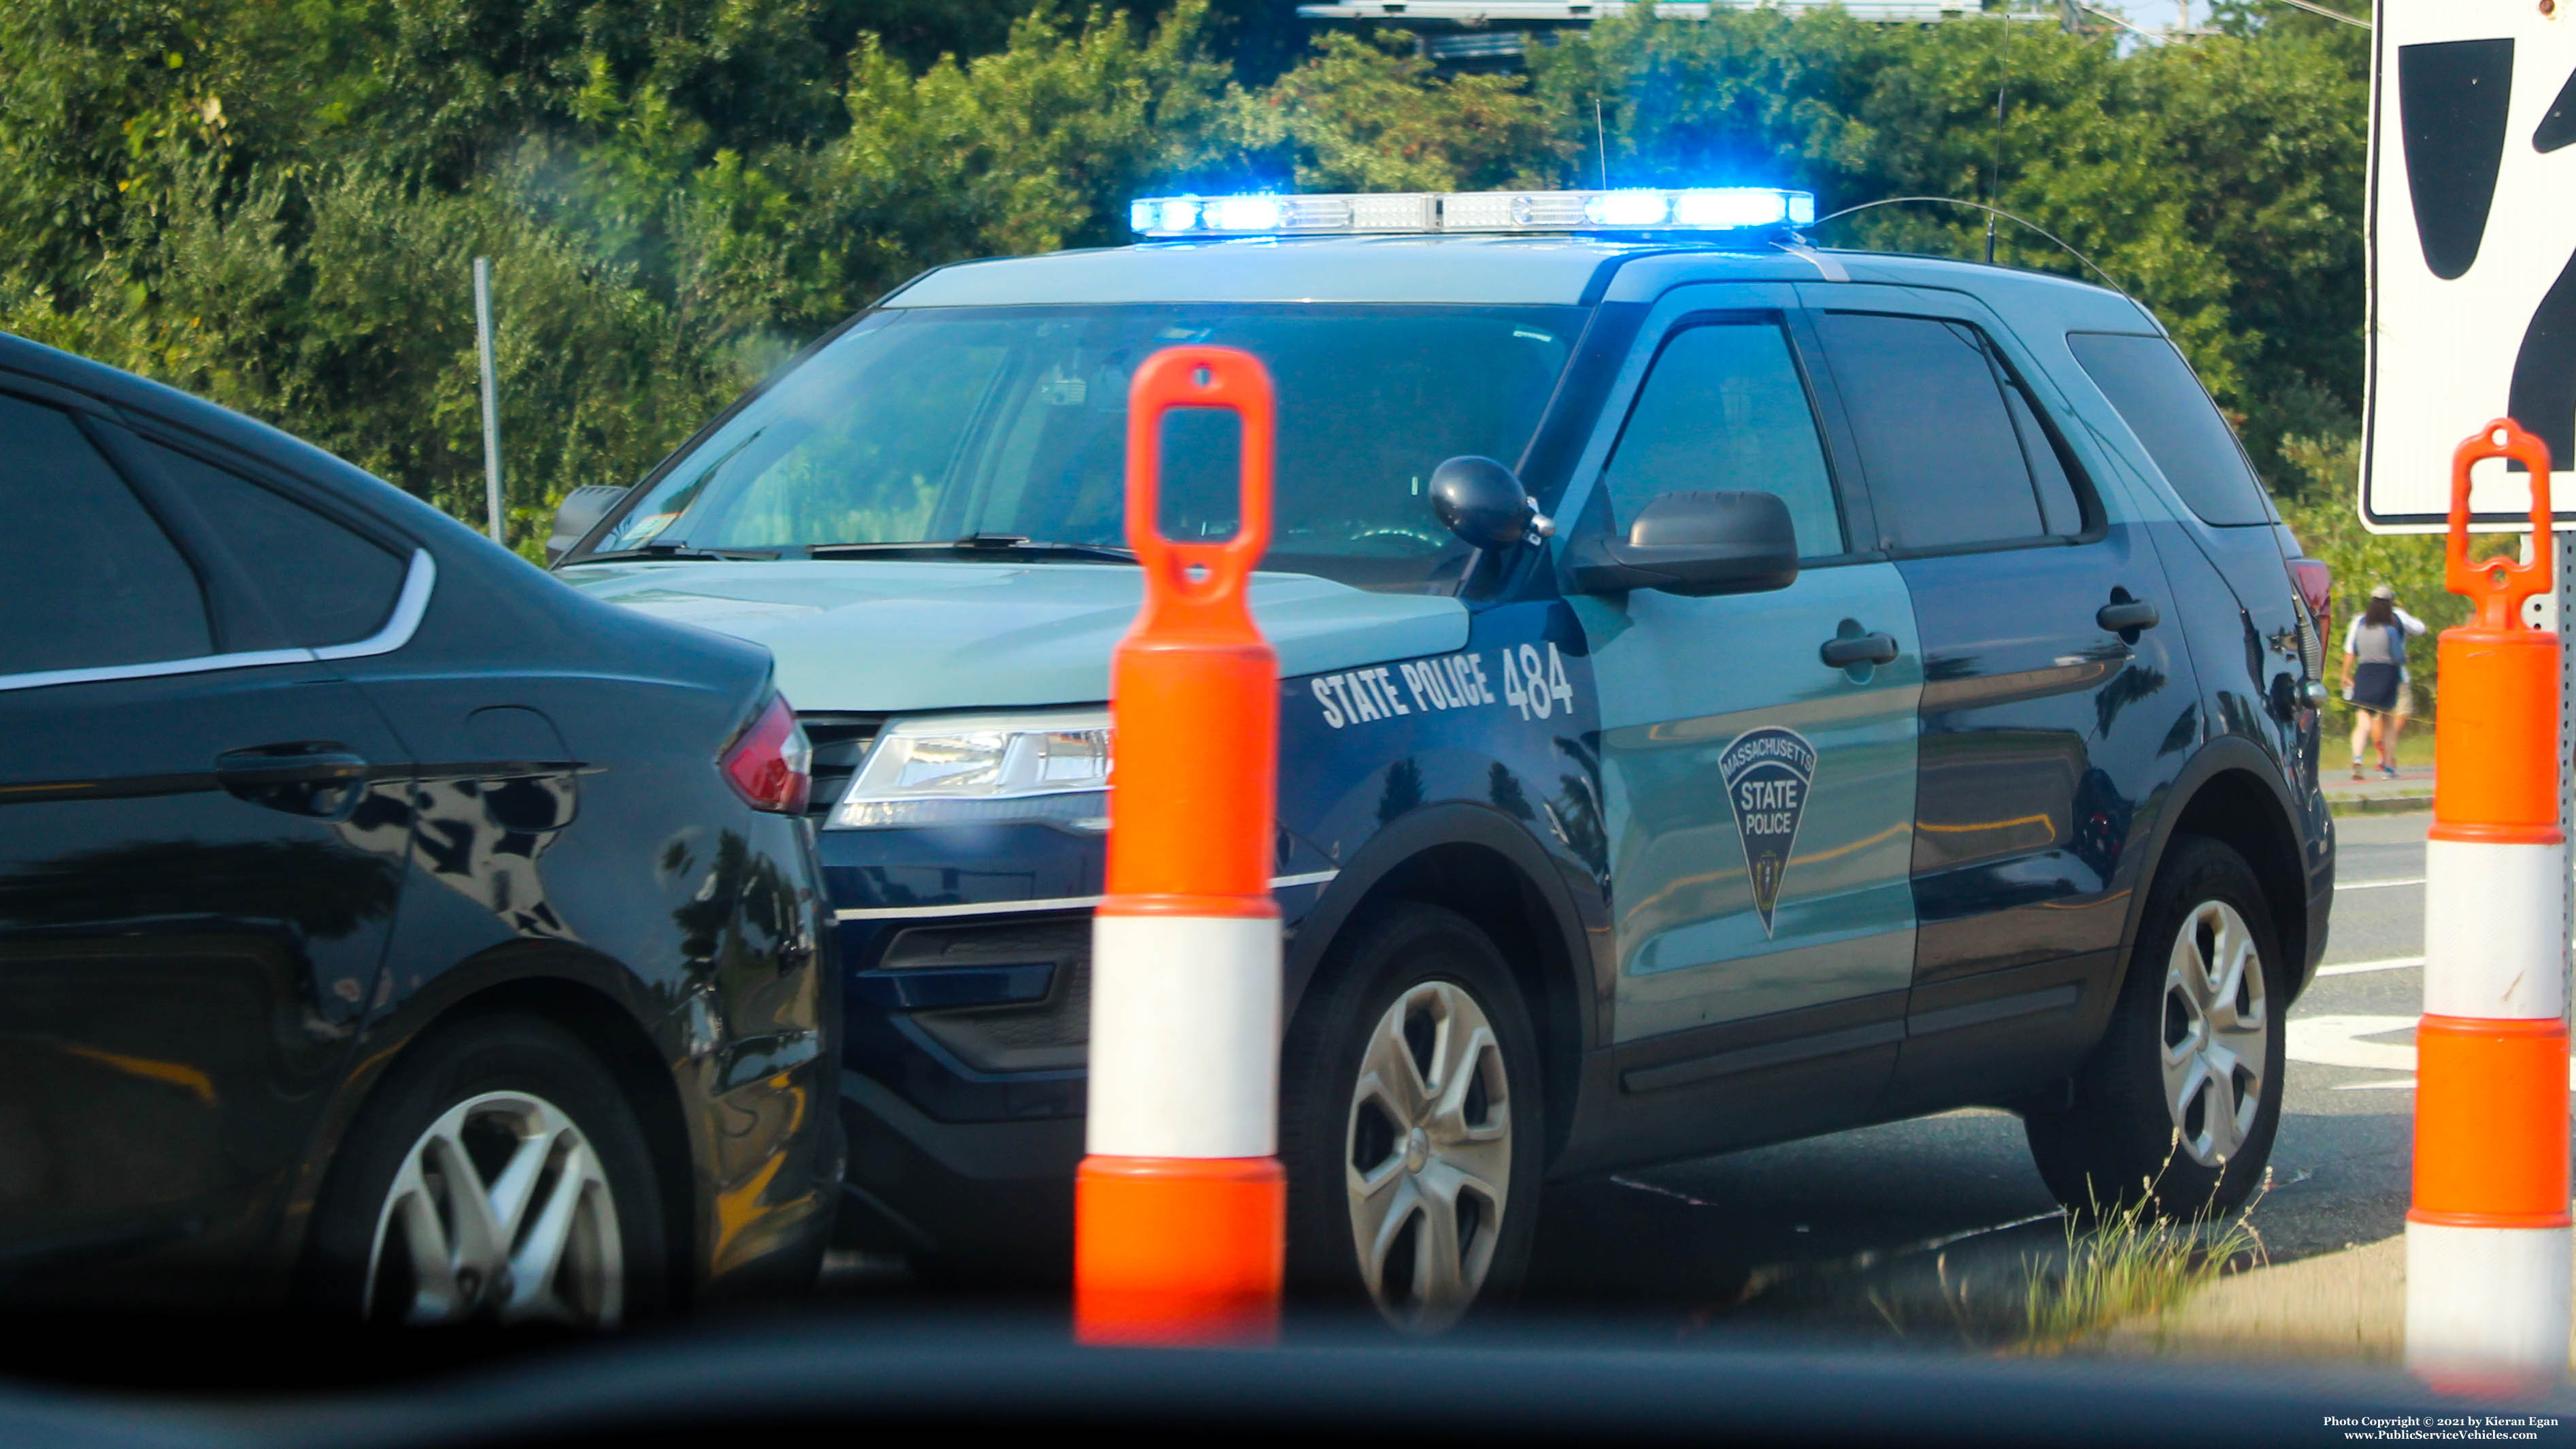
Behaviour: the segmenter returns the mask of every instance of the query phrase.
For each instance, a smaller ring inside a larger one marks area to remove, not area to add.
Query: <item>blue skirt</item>
[[[2394,663],[2364,662],[2356,666],[2352,688],[2346,698],[2358,708],[2378,713],[2385,713],[2394,710],[2402,678],[2401,668]]]

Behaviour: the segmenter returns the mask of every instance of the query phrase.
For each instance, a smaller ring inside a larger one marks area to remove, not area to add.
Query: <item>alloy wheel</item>
[[[1473,1303],[1492,1267],[1510,1183],[1513,1118],[1504,1055],[1488,1015],[1464,987],[1437,979],[1411,986],[1391,1004],[1368,1035],[1351,1097],[1345,1156],[1351,1226],[1363,1283],[1387,1321],[1411,1332],[1438,1332],[1456,1322]]]
[[[525,1092],[487,1092],[453,1106],[423,1132],[405,1156],[379,1212],[370,1254],[363,1313],[368,1320],[416,1324],[560,1322],[593,1327],[613,1326],[623,1309],[623,1259],[614,1195],[592,1144],[569,1114],[544,1099]]]
[[[2161,1040],[2165,1097],[2182,1150],[2204,1166],[2224,1165],[2253,1130],[2269,1085],[2264,1078],[2271,1026],[2262,964],[2252,931],[2241,914],[2224,900],[2203,901],[2186,916],[2170,952],[2162,1005]]]

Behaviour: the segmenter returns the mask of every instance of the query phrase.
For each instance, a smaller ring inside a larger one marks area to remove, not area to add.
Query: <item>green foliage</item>
[[[2401,606],[2427,623],[2428,636],[2409,645],[2407,660],[2419,716],[2432,717],[2438,688],[2438,659],[2432,636],[2469,618],[2469,600],[2444,591],[2444,539],[2438,535],[2374,535],[2363,530],[2358,514],[2359,435],[2351,432],[2319,438],[2295,436],[2283,440],[2282,455],[2301,476],[2302,488],[2278,500],[2282,513],[2309,555],[2329,564],[2335,583],[2333,638],[2327,640],[2330,662],[2341,648],[2347,623],[2365,607],[2371,588],[2384,583],[2393,588]],[[2339,703],[2331,711],[2344,730],[2351,728],[2350,708]],[[2329,679],[2339,678],[2339,665],[2329,662]]]
[[[2155,309],[2244,432],[2267,476],[2288,480],[2279,437],[2346,426],[2358,414],[2362,274],[2359,211],[2365,156],[2368,85],[2361,55],[2338,38],[2264,31],[2118,53],[2112,39],[2026,24],[1875,25],[1834,13],[1749,12],[1694,23],[1637,11],[1538,56],[1537,87],[1563,134],[1593,139],[1597,103],[1613,183],[1785,182],[1815,189],[1825,212],[1908,195],[1988,201],[2061,238]],[[1987,220],[1968,207],[1876,206],[1819,229],[1835,244],[1982,257]],[[1999,224],[1997,260],[2092,279],[2085,265],[2019,224]]]
[[[474,255],[494,258],[512,537],[532,550],[554,498],[580,484],[627,481],[796,349],[918,270],[962,258],[1116,242],[1130,194],[1253,186],[1437,189],[1577,183],[1756,180],[1811,185],[1831,208],[1910,194],[1994,200],[2064,238],[2156,308],[2244,430],[2267,479],[2293,500],[2349,494],[2310,477],[2356,428],[2364,53],[2349,26],[2222,8],[2220,37],[2132,49],[2034,24],[1893,26],[1767,9],[1686,21],[1639,10],[1536,52],[1529,77],[1438,76],[1402,35],[1321,34],[1291,65],[1279,7],[1247,0],[1137,0],[1122,10],[1012,0],[15,0],[0,23],[0,327],[132,368],[280,423],[478,522],[481,491],[468,275]],[[1982,255],[1984,218],[1964,208],[1905,205],[1862,210],[1823,229],[1837,243]],[[2005,224],[1998,258],[2082,276],[2083,266],[2031,232]],[[2295,503],[2303,531],[2337,539],[2330,507]]]
[[[2043,1354],[2058,1353],[2126,1320],[2173,1310],[2229,1271],[2263,1264],[2263,1243],[2250,1218],[2262,1195],[2232,1216],[2206,1211],[2184,1217],[2163,1217],[2156,1212],[2150,1190],[2115,1203],[2095,1203],[2089,1213],[2067,1216],[2063,1258],[2054,1265],[2032,1264],[2026,1271],[2022,1349]]]

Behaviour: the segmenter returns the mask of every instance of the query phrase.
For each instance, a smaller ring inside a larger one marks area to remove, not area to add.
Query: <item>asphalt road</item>
[[[1530,1298],[1559,1308],[1679,1310],[1690,1323],[1860,1328],[1925,1333],[1925,1303],[1970,1303],[1978,1277],[2008,1300],[1985,1308],[2012,1312],[2024,1263],[2063,1244],[2065,1225],[2030,1161],[2018,1119],[1997,1111],[1968,1111],[1567,1185],[1546,1200]],[[2429,814],[2348,817],[2339,821],[2339,884],[2325,968],[2290,1013],[2284,1115],[2273,1152],[2274,1182],[2250,1216],[2274,1262],[2399,1234],[2408,1200],[2413,1018],[2420,1009],[2424,840]]]

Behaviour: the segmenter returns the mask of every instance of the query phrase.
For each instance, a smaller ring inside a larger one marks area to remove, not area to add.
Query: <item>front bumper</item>
[[[1070,1241],[1071,1182],[1082,1148],[1089,985],[1089,914],[1101,891],[1102,839],[1045,825],[820,832],[819,845],[844,979],[844,1051],[838,1096],[850,1146],[838,1236],[844,1242],[877,1250],[943,1254],[972,1243],[979,1266],[1045,1271],[1061,1266]]]
[[[1090,918],[1102,888],[1105,851],[1102,837],[1041,824],[819,832],[818,842],[845,986],[840,1108],[850,1141],[839,1237],[855,1247],[949,1255],[971,1244],[977,1268],[1056,1271],[1069,1261],[1072,1179],[1082,1154],[1090,989]],[[1333,872],[1320,870],[1273,880],[1287,925],[1311,907]]]

